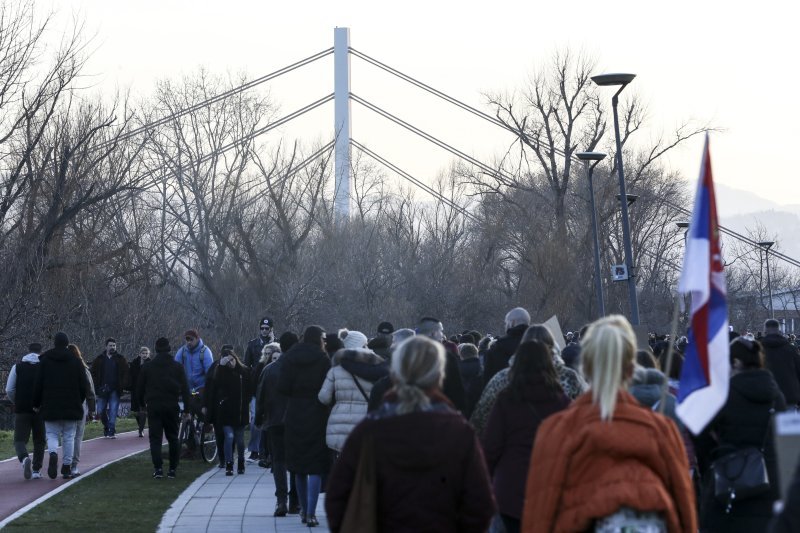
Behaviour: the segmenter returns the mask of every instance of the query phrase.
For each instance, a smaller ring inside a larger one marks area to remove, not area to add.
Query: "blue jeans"
[[[301,508],[304,515],[308,517],[315,516],[316,509],[321,487],[321,475],[310,475],[296,474],[296,485]]]
[[[235,437],[238,458],[242,463],[244,460],[244,427],[223,426],[224,440],[224,449],[225,461],[228,463],[233,463],[233,443]]]
[[[247,449],[251,452],[259,453],[260,449],[261,431],[256,428],[254,423],[255,415],[255,398],[251,398],[249,409],[250,415],[250,438]]]
[[[114,435],[119,403],[119,397],[118,392],[115,390],[104,396],[98,395],[96,402],[97,413],[101,416],[108,407],[108,425],[104,428],[107,435]]]

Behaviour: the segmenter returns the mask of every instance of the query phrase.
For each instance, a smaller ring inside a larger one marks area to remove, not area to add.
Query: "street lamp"
[[[688,233],[690,225],[690,222],[686,221],[678,221],[675,223],[678,228],[683,230],[684,236],[684,238],[685,246],[688,238]]]
[[[628,206],[629,207],[638,200],[639,196],[640,195],[630,194],[626,194],[627,207]],[[619,194],[615,196],[617,200],[620,201],[621,197]]]
[[[768,285],[769,301],[770,318],[774,319],[774,312],[772,291],[771,282],[770,270],[769,265],[769,249],[776,243],[773,241],[764,241],[756,243],[765,250],[766,256],[767,282]]]
[[[584,162],[587,171],[590,196],[591,214],[593,238],[594,256],[595,281],[598,303],[599,317],[605,316],[605,307],[602,283],[597,218],[595,200],[593,189],[593,170],[607,155],[603,153],[593,152],[580,152],[576,154],[579,159]]]
[[[620,86],[612,98],[612,103],[615,133],[617,166],[619,180],[620,198],[627,198],[626,187],[624,175],[622,150],[618,114],[618,96],[631,81],[635,78],[635,74],[604,74],[591,77],[593,81],[597,86]],[[639,326],[639,318],[638,299],[636,291],[636,272],[634,267],[627,202],[620,202],[622,213],[622,223],[625,257],[628,273],[628,285],[631,313],[631,323]]]

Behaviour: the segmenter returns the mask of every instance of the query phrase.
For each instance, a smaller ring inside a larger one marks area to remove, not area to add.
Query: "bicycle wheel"
[[[200,432],[200,449],[202,458],[208,463],[214,463],[217,457],[218,452],[217,448],[215,432],[212,424],[205,424],[201,422],[200,424],[201,428]]]

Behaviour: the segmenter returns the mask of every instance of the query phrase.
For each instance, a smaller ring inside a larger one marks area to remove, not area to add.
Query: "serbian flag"
[[[726,298],[726,286],[721,255],[720,239],[709,149],[709,141],[706,135],[703,157],[692,217],[688,232],[686,250],[678,289],[681,294],[691,294],[691,314],[687,348],[680,378],[678,397],[677,415],[694,434],[700,433],[712,420],[725,403],[728,396],[730,371],[728,314]]]

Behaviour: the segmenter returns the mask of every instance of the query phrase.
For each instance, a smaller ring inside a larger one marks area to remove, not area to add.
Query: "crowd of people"
[[[218,359],[196,329],[188,329],[174,353],[167,337],[155,341],[153,358],[145,346],[131,363],[116,351],[116,339],[107,339],[104,351],[87,367],[78,348],[61,332],[46,352],[35,342],[12,370],[6,389],[16,408],[15,447],[26,479],[39,478],[47,451],[49,477],[57,478],[59,438],[62,442],[61,475],[66,478],[77,475],[83,426],[93,416],[102,420],[105,437],[115,438],[117,407],[124,390],[129,390],[140,437],[148,427],[155,479],[163,477],[162,437],[169,445],[167,477],[175,477],[180,458],[179,417],[193,413],[215,428],[220,466],[228,476],[244,473],[248,461],[271,469],[275,484],[275,517],[299,514],[303,524],[314,526],[321,491],[331,531],[540,531],[663,532],[796,531],[800,482],[794,484],[782,513],[775,515],[774,503],[781,499],[772,426],[774,414],[800,405],[800,353],[775,320],[767,320],[761,337],[731,332],[729,398],[714,420],[698,435],[690,434],[675,413],[686,340],[654,336],[642,350],[627,319],[609,315],[558,340],[546,325],[533,323],[526,309],[514,308],[505,315],[505,334],[496,338],[470,330],[447,338],[440,320],[425,316],[412,328],[397,329],[382,321],[373,336],[345,328],[332,333],[317,325],[275,337],[272,318],[260,319],[258,336],[248,342],[242,359],[231,344],[222,345]],[[766,470],[764,485],[749,492],[721,494],[717,486],[721,462],[738,450],[758,449]],[[26,447],[31,436],[34,450],[32,460]]]

